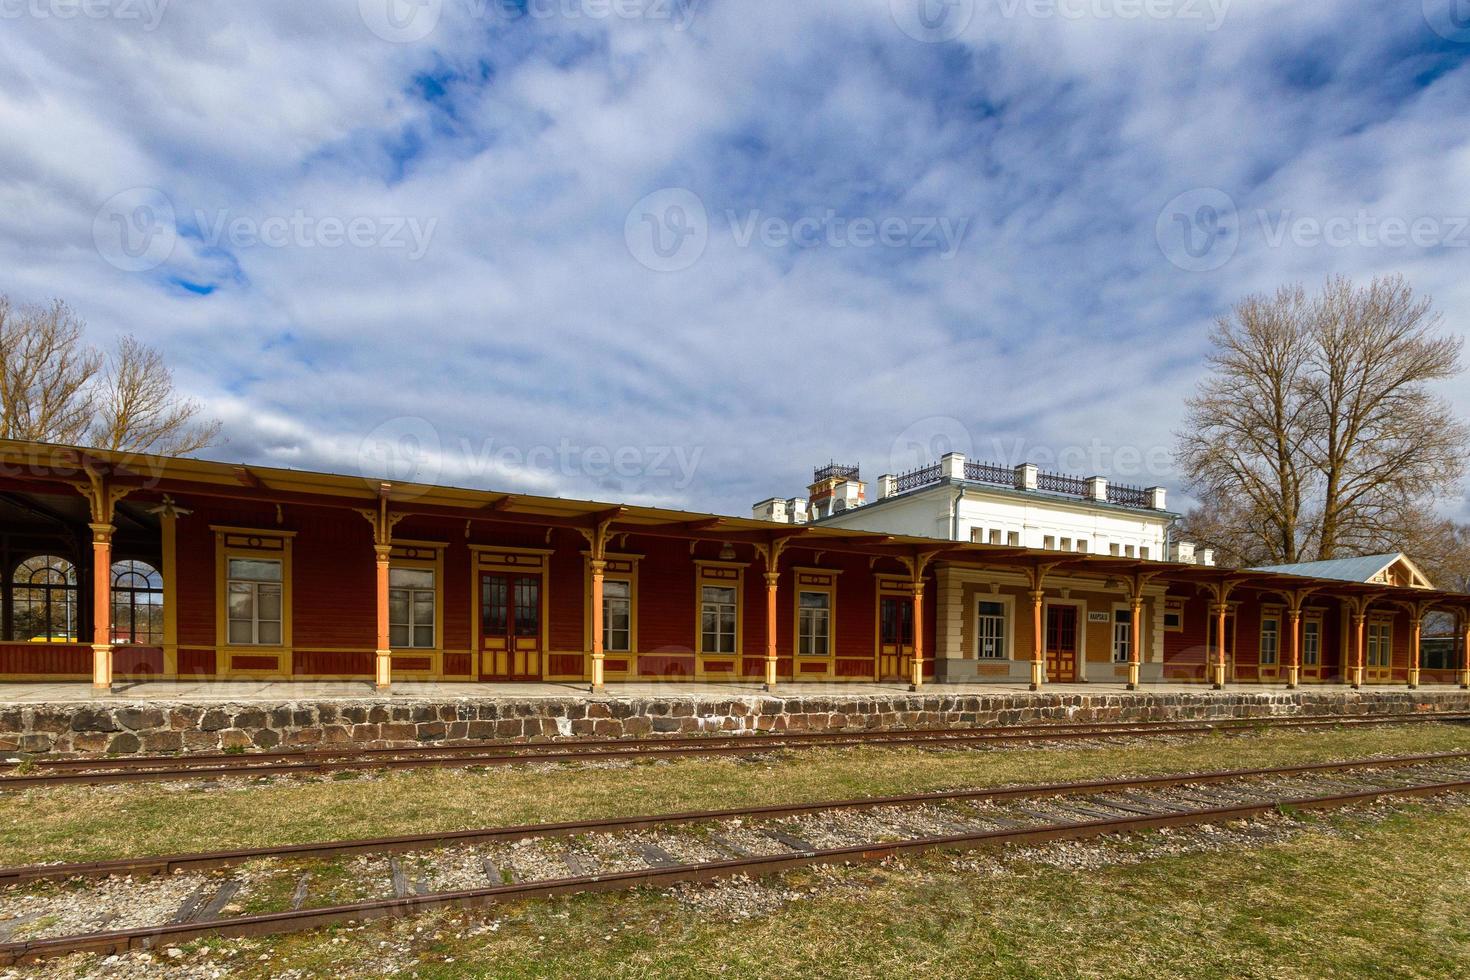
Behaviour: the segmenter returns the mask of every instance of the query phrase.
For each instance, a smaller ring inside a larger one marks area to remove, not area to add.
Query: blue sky
[[[1243,295],[1294,281],[1400,272],[1436,301],[1451,330],[1466,334],[1470,305],[1470,0],[785,0],[336,0],[332,2],[118,0],[80,12],[67,0],[7,0],[0,8],[0,288],[20,302],[67,298],[99,339],[131,332],[166,350],[183,388],[226,422],[220,458],[742,513],[758,498],[797,493],[821,461],[859,461],[870,480],[952,447],[983,457],[1178,487],[1167,453],[1202,364],[1209,322]],[[1443,392],[1470,415],[1470,382]]]

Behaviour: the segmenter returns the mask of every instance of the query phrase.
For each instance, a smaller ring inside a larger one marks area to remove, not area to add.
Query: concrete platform
[[[873,698],[909,697],[912,693],[906,683],[785,683],[769,694],[757,683],[611,683],[599,694],[591,694],[585,682],[547,683],[480,683],[396,682],[388,695],[379,694],[370,681],[301,681],[143,681],[118,683],[111,694],[94,694],[89,684],[81,682],[0,683],[0,705],[128,702],[211,704],[224,702],[275,704],[297,701],[381,701],[385,703],[422,700],[573,699],[600,701],[623,699],[653,699],[728,700],[733,697],[806,698],[810,697]],[[993,696],[1046,697],[1052,695],[1130,694],[1122,684],[1092,682],[1048,685],[1039,694],[1014,683],[970,684],[927,684],[919,693],[923,696]],[[1219,696],[1205,683],[1150,683],[1133,695]],[[1283,685],[1232,684],[1225,694],[1269,698],[1291,693]],[[1314,683],[1300,688],[1298,694],[1354,694],[1348,685]],[[1404,684],[1363,687],[1363,692],[1407,692]],[[1425,695],[1459,690],[1454,685],[1430,685],[1418,689]]]
[[[1470,713],[1470,692],[1447,686],[1409,691],[1401,686],[1352,690],[1338,686],[1314,686],[1297,690],[1244,684],[1218,693],[1202,685],[1154,685],[1133,693],[1105,684],[1055,685],[1034,693],[1015,685],[932,685],[915,694],[900,685],[791,684],[767,694],[754,685],[670,684],[610,685],[606,692],[592,696],[580,685],[401,684],[390,697],[377,694],[367,683],[140,683],[113,695],[95,698],[83,683],[0,686],[0,752],[65,754],[108,753],[125,755],[250,749],[402,746],[589,737],[613,738],[671,734],[892,730],[938,727],[977,727],[1034,723],[1196,720],[1304,715],[1376,716],[1433,713]]]

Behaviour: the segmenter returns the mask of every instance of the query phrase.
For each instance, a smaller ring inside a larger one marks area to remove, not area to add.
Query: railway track
[[[253,849],[0,869],[0,966],[83,952],[105,955],[204,938],[271,935],[440,908],[478,906],[569,894],[770,874],[807,865],[865,861],[935,849],[957,850],[1041,842],[1244,819],[1283,809],[1328,809],[1392,798],[1470,792],[1470,752],[1458,752],[1255,769],[1218,771],[682,813]]]
[[[997,745],[1258,731],[1265,728],[1307,729],[1470,721],[1470,715],[1445,713],[1364,717],[1346,717],[1329,715],[1189,721],[1024,725],[866,732],[785,733],[657,737],[632,739],[581,739],[564,741],[282,751],[150,757],[37,759],[0,765],[0,790],[62,785],[100,784],[294,775],[321,775],[339,772],[440,767],[460,768],[516,764],[616,761],[694,756],[745,755],[787,750],[868,746],[970,748]]]

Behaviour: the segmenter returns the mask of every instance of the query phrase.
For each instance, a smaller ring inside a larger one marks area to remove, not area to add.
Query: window
[[[227,562],[228,643],[232,645],[281,645],[282,639],[282,561],[274,559],[229,558]]]
[[[1389,667],[1391,663],[1392,648],[1391,643],[1391,624],[1387,622],[1370,622],[1367,627],[1366,667]]]
[[[972,543],[985,543],[985,533],[984,528],[976,527],[971,529],[970,538]]]
[[[13,576],[11,639],[32,642],[75,642],[78,638],[78,594],[76,568],[69,560],[53,555],[31,557],[19,564]]]
[[[606,652],[631,653],[632,585],[629,579],[610,579],[603,582],[603,647]]]
[[[1112,643],[1113,659],[1115,663],[1130,663],[1132,640],[1132,613],[1129,608],[1114,609],[1113,618],[1113,639]]]
[[[1043,550],[1055,550],[1056,540],[1054,536],[1050,535],[1046,535],[1043,539]]]
[[[1007,535],[1007,545],[1014,547],[1020,547],[1020,532],[1016,531],[1010,531]]]
[[[736,629],[737,593],[735,588],[720,586],[703,586],[702,591],[701,630],[701,648],[703,653],[736,653]]]
[[[1006,623],[1006,606],[1000,602],[981,600],[977,608],[976,629],[977,643],[976,654],[979,659],[1001,660],[1007,658]]]
[[[1115,556],[1120,556],[1120,545],[1116,543],[1109,544],[1110,555]]]
[[[992,545],[1001,545],[1001,531],[998,529],[991,529],[989,533],[989,543]]]
[[[1150,559],[1150,548],[1147,546],[1141,546],[1139,550],[1139,556],[1141,559],[1148,560]]]
[[[161,575],[150,565],[139,561],[125,560],[113,564],[111,587],[112,616],[111,633],[112,643],[160,646],[163,641],[163,585]]]
[[[880,643],[889,646],[911,646],[913,642],[913,610],[912,603],[909,599],[890,596],[883,596],[880,602]]]
[[[1305,620],[1302,625],[1302,649],[1301,654],[1303,666],[1316,666],[1320,663],[1321,637],[1322,623],[1318,620]]]
[[[829,593],[802,591],[799,595],[798,653],[805,656],[827,656],[830,650],[830,608],[831,598]]]
[[[1275,665],[1278,661],[1280,638],[1280,618],[1275,614],[1262,617],[1259,659],[1260,665]]]
[[[1073,549],[1073,544],[1072,539],[1066,537],[1060,538],[1060,550],[1064,552],[1071,552]]]
[[[1125,551],[1125,556],[1128,558],[1135,558],[1135,546],[1130,544],[1126,546]]]
[[[392,567],[389,573],[389,614],[390,646],[394,648],[433,648],[435,644],[435,574],[433,569],[414,567]]]
[[[1087,539],[1079,539],[1077,542],[1076,552],[1084,554],[1089,552],[1089,543]]]

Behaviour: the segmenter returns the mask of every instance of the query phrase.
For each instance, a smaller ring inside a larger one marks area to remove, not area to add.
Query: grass
[[[512,767],[473,772],[454,770],[401,771],[368,778],[231,782],[206,789],[169,784],[33,789],[0,797],[0,864],[95,860],[116,857],[415,833],[519,823],[554,821],[984,786],[1204,769],[1248,767],[1371,756],[1470,749],[1470,730],[1454,725],[1420,724],[1406,727],[1300,732],[1274,730],[1252,735],[1212,735],[1169,742],[1138,741],[1099,748],[946,752],[877,748],[794,752],[758,760],[692,758],[611,766]]]
[[[1361,813],[1315,816],[1287,838],[1247,849],[1157,857],[1074,872],[1017,856],[1002,861],[936,854],[900,863],[792,872],[771,883],[785,899],[773,909],[740,921],[656,892],[586,896],[255,941],[222,959],[232,974],[453,977],[701,977],[712,975],[784,977],[1187,977],[1191,978],[1464,977],[1470,957],[1470,813],[1407,803],[1373,819]],[[1140,846],[1137,836],[1110,846],[1124,853]],[[229,944],[214,942],[214,963]]]

